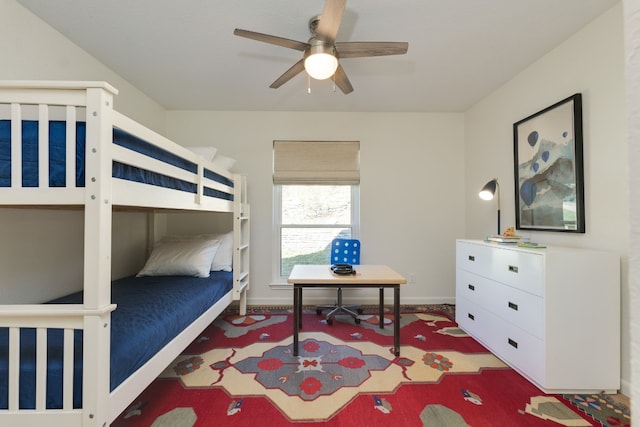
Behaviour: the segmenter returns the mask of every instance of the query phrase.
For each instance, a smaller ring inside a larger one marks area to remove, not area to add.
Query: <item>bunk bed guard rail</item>
[[[93,199],[112,205],[153,208],[231,211],[234,194],[233,176],[227,171],[214,170],[205,159],[114,110],[112,106],[116,89],[103,82],[0,82],[0,194],[5,205],[83,205]],[[37,191],[45,188],[49,191]]]

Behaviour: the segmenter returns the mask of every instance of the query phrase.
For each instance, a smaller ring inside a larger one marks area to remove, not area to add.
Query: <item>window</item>
[[[274,251],[273,268],[275,282],[282,283],[289,275],[294,264],[328,264],[330,259],[330,248],[333,238],[359,238],[359,141],[274,141]]]
[[[331,241],[335,238],[357,238],[359,234],[359,187],[355,185],[277,185],[275,193],[277,247],[275,251],[277,278],[280,282],[288,277],[294,264],[329,264]]]

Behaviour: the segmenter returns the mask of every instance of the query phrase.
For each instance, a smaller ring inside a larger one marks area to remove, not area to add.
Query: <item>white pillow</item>
[[[210,268],[211,271],[232,271],[234,238],[233,230],[222,234],[181,235],[167,236],[160,241],[190,241],[196,239],[212,239],[220,241],[220,245],[213,258]]]
[[[213,259],[211,266],[211,271],[232,271],[233,253],[234,240],[233,231],[231,231],[226,233],[215,236],[220,242],[220,246]]]
[[[209,277],[213,259],[217,252],[221,242],[217,239],[193,239],[189,240],[162,240],[155,245],[153,251],[142,270],[136,276],[168,276],[175,275],[201,277]]]
[[[211,161],[215,158],[217,150],[218,149],[214,147],[198,146],[186,146],[187,149],[199,155],[209,161]]]
[[[236,160],[235,159],[220,155],[216,155],[218,156],[213,157],[212,162],[217,166],[224,170],[229,170],[233,167],[236,162]]]

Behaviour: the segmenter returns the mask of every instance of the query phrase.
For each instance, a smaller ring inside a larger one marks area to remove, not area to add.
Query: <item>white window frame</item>
[[[290,226],[282,226],[282,185],[273,185],[273,222],[272,275],[272,285],[279,286],[291,286],[287,282],[287,277],[280,276],[281,254],[281,243],[282,229]],[[308,225],[309,228],[351,228],[351,236],[355,239],[359,239],[360,233],[360,185],[350,185],[351,189],[351,224],[334,224],[320,225],[316,224]],[[305,228],[305,225],[298,225],[294,228]],[[334,184],[324,184],[328,186]]]

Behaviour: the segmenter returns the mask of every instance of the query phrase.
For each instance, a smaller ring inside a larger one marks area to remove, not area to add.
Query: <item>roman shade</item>
[[[359,167],[359,141],[307,141],[275,140],[274,145],[274,169],[273,180],[274,184],[285,185],[300,184],[304,185],[315,184],[325,184],[358,185],[360,180]]]

